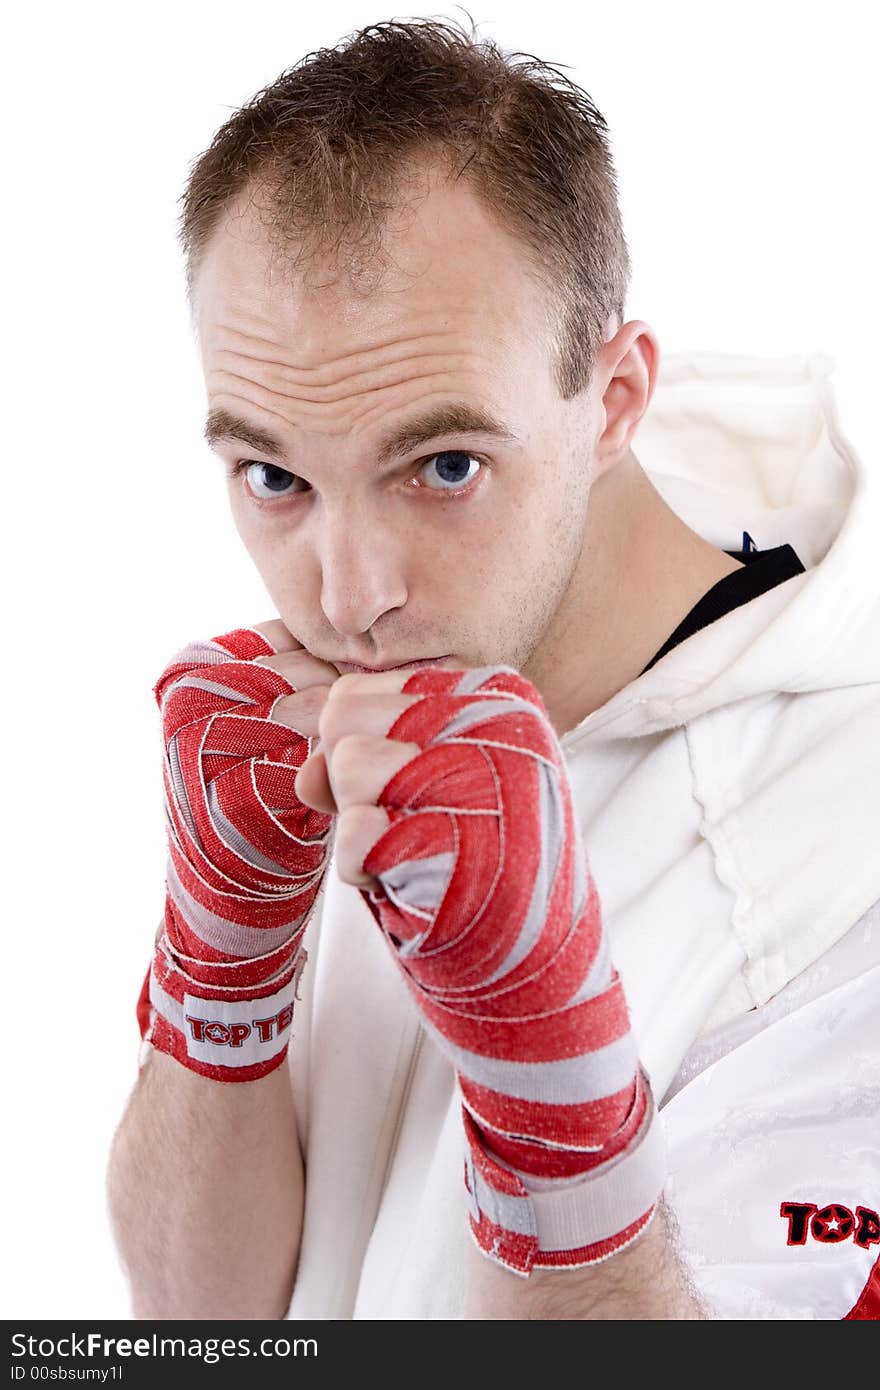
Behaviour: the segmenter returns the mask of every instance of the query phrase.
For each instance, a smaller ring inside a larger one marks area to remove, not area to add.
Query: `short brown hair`
[[[383,214],[406,169],[434,153],[465,177],[484,204],[523,245],[531,271],[546,293],[554,352],[554,373],[561,397],[567,400],[589,385],[596,356],[612,315],[622,324],[630,269],[605,121],[588,95],[550,65],[526,53],[506,54],[492,41],[446,23],[423,18],[376,23],[306,56],[254,96],[218,129],[208,149],[193,162],[181,203],[180,230],[190,302],[202,255],[227,206],[247,189],[266,188],[269,233],[281,254],[295,240],[318,249],[369,240],[361,264],[376,264]]]

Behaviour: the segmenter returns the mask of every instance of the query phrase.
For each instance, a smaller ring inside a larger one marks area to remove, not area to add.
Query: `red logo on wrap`
[[[250,1036],[252,1029],[257,1031],[260,1042],[268,1042],[282,1033],[290,1024],[293,1012],[293,1002],[283,1007],[277,1014],[265,1018],[252,1020],[252,1026],[241,1022],[228,1024],[218,1020],[212,1020],[190,1015],[185,1015],[193,1040],[197,1042],[208,1042],[218,1046],[241,1047],[245,1039]]]

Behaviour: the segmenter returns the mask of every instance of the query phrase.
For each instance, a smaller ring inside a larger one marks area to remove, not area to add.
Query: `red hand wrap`
[[[388,737],[418,744],[422,750],[384,788],[378,800],[393,822],[363,862],[381,887],[362,893],[396,956],[431,1034],[455,1064],[461,1088],[467,1141],[466,1176],[472,1233],[484,1252],[516,1271],[597,1262],[627,1245],[648,1222],[663,1185],[664,1165],[649,1087],[639,1065],[623,990],[609,959],[599,903],[576,822],[563,756],[539,692],[513,669],[495,667],[466,672],[422,670],[409,678],[402,691],[424,696],[397,719]]]
[[[299,944],[327,864],[331,817],[304,806],[295,794],[293,779],[310,752],[310,740],[270,717],[276,700],[296,692],[279,672],[253,664],[253,658],[275,650],[257,631],[240,629],[206,643],[193,643],[172,660],[155,686],[165,741],[164,777],[169,856],[164,927],[158,935],[152,967],[139,1013],[143,1035],[156,1047],[201,1074],[225,1081],[252,1081],[279,1066],[285,1058],[298,976],[306,957]]]

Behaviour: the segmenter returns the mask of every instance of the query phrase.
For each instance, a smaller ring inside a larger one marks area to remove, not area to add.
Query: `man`
[[[875,1006],[879,963],[869,915],[880,894],[877,733],[880,704],[880,606],[866,543],[871,512],[859,464],[820,430],[814,367],[783,369],[768,390],[748,360],[739,383],[699,361],[682,386],[679,416],[696,420],[670,486],[700,530],[667,504],[632,449],[659,381],[659,346],[650,327],[622,315],[627,265],[598,112],[438,24],[372,26],[340,52],[325,50],[230,120],[192,176],[185,215],[192,298],[209,399],[208,438],[227,465],[233,516],[281,618],[184,649],[157,683],[165,739],[169,840],[168,906],[141,1002],[143,1068],[111,1157],[111,1206],[138,1316],[683,1318],[729,1316],[871,1316],[877,1247]],[[737,428],[758,447],[731,448]]]

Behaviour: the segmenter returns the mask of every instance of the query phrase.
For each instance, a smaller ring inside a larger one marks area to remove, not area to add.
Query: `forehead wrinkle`
[[[427,381],[431,384],[435,396],[439,391],[472,399],[473,404],[485,409],[486,385],[497,377],[497,365],[477,351],[443,351],[436,347],[415,351],[411,343],[398,356],[324,383],[301,380],[300,369],[255,358],[264,370],[245,373],[234,369],[243,364],[242,355],[232,348],[216,348],[206,363],[206,379],[210,405],[214,396],[229,395],[247,401],[281,420],[286,428],[292,425],[284,409],[288,401],[306,417],[317,417],[329,407],[351,401],[341,428],[353,428],[365,414],[382,413],[406,405],[405,394]],[[397,399],[375,399],[378,393],[395,395]],[[217,431],[212,425],[210,436],[217,439]],[[228,367],[220,363],[231,358]],[[238,382],[251,390],[238,388]]]
[[[398,402],[372,401],[361,399],[382,393],[403,392],[423,381],[432,382],[434,395],[440,390],[467,395],[471,390],[465,363],[442,353],[442,372],[430,368],[417,372],[399,373],[399,363],[391,363],[347,380],[344,390],[334,391],[336,383],[306,387],[279,374],[281,381],[262,380],[216,365],[206,373],[209,397],[226,394],[239,396],[247,402],[247,394],[243,391],[224,389],[224,382],[242,382],[251,388],[254,405],[281,420],[287,428],[293,426],[279,407],[288,400],[296,404],[305,417],[318,416],[327,408],[354,397],[342,428],[352,428],[369,411],[386,412],[397,407]],[[476,384],[477,399],[485,394],[485,383],[492,375],[478,354],[474,354],[471,374]],[[430,365],[434,354],[420,354],[407,360],[417,362],[427,358]],[[299,388],[295,395],[290,387]]]
[[[326,359],[296,366],[285,358],[286,345],[282,336],[270,338],[238,329],[228,324],[217,324],[217,342],[207,345],[209,356],[236,356],[243,360],[254,361],[275,369],[286,379],[294,381],[299,377],[325,377],[320,386],[331,386],[350,376],[351,368],[344,365],[359,357],[365,359],[364,371],[385,369],[405,361],[414,361],[433,356],[456,358],[482,355],[468,342],[467,325],[450,327],[444,325],[433,331],[420,322],[415,332],[407,334],[400,327],[394,336],[369,345],[356,344],[341,352],[333,351],[329,357],[327,344],[315,345],[313,350]],[[274,349],[277,355],[267,356],[261,350],[249,351],[251,347],[262,344]],[[301,342],[308,339],[308,334],[293,325],[294,334]],[[383,358],[377,367],[371,367],[369,359],[375,356]],[[485,316],[473,314],[479,330]],[[341,373],[337,379],[334,374],[339,368]]]
[[[312,399],[343,399],[345,395],[357,392],[362,377],[370,379],[388,373],[402,364],[419,363],[439,358],[442,365],[454,367],[469,357],[474,357],[480,372],[485,372],[486,364],[482,354],[459,347],[454,351],[435,349],[413,350],[411,346],[399,354],[374,365],[366,365],[358,371],[349,370],[338,377],[312,384],[300,383],[298,378],[325,371],[330,372],[336,365],[351,358],[366,355],[366,350],[359,350],[342,357],[335,357],[332,363],[318,364],[313,367],[301,367],[260,355],[244,353],[235,347],[214,347],[211,355],[215,358],[231,357],[236,360],[256,362],[266,369],[262,375],[268,379],[276,379],[287,385],[301,385],[314,394]],[[329,393],[340,383],[346,388],[335,397]],[[373,384],[359,389],[371,390],[378,388]],[[229,372],[244,379],[241,373]],[[266,385],[255,379],[255,385]]]

